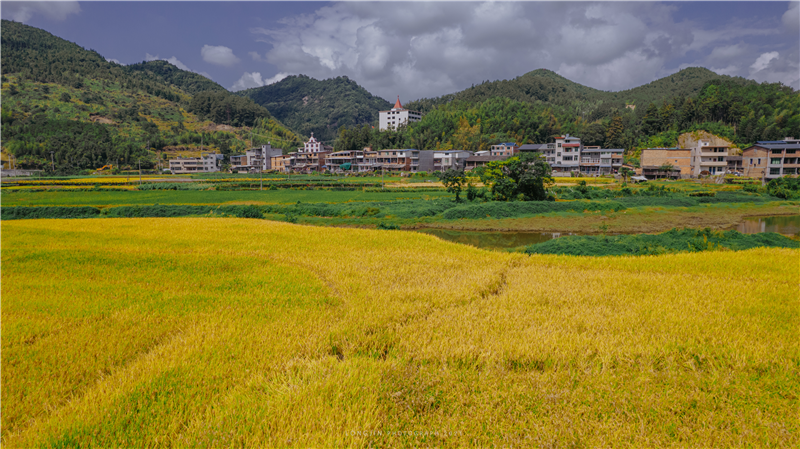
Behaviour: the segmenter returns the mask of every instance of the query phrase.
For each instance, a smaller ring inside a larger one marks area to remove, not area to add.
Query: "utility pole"
[[[53,173],[55,172],[54,165],[54,151],[50,151],[51,155],[51,165]]]
[[[139,182],[140,186],[142,184],[141,171],[141,159],[138,160],[139,176]]]

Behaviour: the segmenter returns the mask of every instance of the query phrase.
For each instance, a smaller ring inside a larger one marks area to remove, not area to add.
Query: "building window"
[[[780,168],[771,168],[770,171],[770,175],[779,175],[780,173]]]
[[[777,165],[781,164],[781,158],[771,158],[770,160],[770,164],[773,165]]]

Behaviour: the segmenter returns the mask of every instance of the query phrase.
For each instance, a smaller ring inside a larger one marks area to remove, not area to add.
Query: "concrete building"
[[[518,151],[519,146],[515,143],[502,143],[491,146],[489,156],[512,156],[519,152]]]
[[[474,169],[478,167],[485,166],[487,163],[495,161],[502,161],[507,159],[511,156],[501,156],[477,155],[473,155],[465,160],[465,171],[469,171]]]
[[[270,143],[256,148],[252,148],[246,151],[244,155],[234,155],[230,157],[232,172],[251,172],[272,170],[272,158],[283,154],[283,150],[279,148],[273,148]]]
[[[273,170],[280,172],[287,172],[287,168],[286,166],[290,159],[290,155],[279,155],[270,158],[270,164]]]
[[[742,156],[743,175],[767,180],[787,176],[794,176],[800,174],[800,140],[788,137],[780,141],[760,141],[744,150]]]
[[[315,139],[312,132],[309,141],[305,142],[303,147],[294,152],[288,153],[289,159],[284,161],[284,171],[307,173],[324,171],[327,168],[325,164],[326,157],[333,152],[333,147],[323,144]]]
[[[464,150],[449,150],[445,151],[433,151],[432,167],[431,171],[444,171],[450,169],[464,170],[466,165],[466,159],[472,156],[472,152]],[[419,170],[423,172],[428,170]]]
[[[700,139],[695,146],[691,147],[691,155],[692,175],[696,177],[702,174],[717,175],[722,175],[726,173],[727,169],[727,160],[729,146],[725,144],[712,144],[711,139]]]
[[[743,160],[742,156],[727,156],[727,173],[735,174],[736,173],[743,174],[744,170],[743,169]]]
[[[381,131],[388,130],[394,130],[401,125],[421,120],[422,115],[420,112],[407,110],[400,104],[399,96],[394,106],[391,110],[379,112],[379,128]]]
[[[433,151],[421,151],[414,149],[386,149],[377,152],[375,168],[388,171],[398,172],[403,171],[407,172],[428,171],[432,171]]]
[[[641,150],[640,163],[643,176],[653,178],[666,176],[661,172],[661,168],[666,165],[671,165],[674,170],[668,176],[673,177],[688,178],[692,176],[692,170],[691,159],[692,150],[680,148],[649,148]]]
[[[356,151],[344,151],[331,153],[326,156],[325,165],[327,169],[333,172],[354,171],[358,171],[359,164],[364,162],[364,150],[358,150]]]
[[[555,155],[552,159],[552,163],[548,162],[555,171],[580,171],[580,164],[582,145],[579,137],[567,135],[556,138],[554,151]],[[548,157],[546,153],[546,159]]]
[[[580,154],[580,170],[582,174],[589,175],[594,175],[611,174],[616,173],[623,164],[623,157],[624,149],[604,149],[597,146],[591,147],[584,147]]]
[[[176,174],[182,174],[202,172],[220,172],[220,163],[224,157],[222,154],[212,153],[201,153],[201,157],[178,157],[169,161],[169,165],[171,173]]]

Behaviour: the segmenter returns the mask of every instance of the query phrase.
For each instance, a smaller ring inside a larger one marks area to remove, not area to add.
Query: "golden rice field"
[[[146,446],[355,447],[463,446],[624,447],[798,447],[800,374],[798,276],[800,251],[775,249],[625,258],[534,257],[474,249],[411,232],[311,227],[248,219],[173,218],[153,219],[38,220],[2,222],[2,443],[4,447],[142,447]]]

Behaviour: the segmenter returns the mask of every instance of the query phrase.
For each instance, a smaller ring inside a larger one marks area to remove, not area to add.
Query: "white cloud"
[[[287,77],[288,73],[279,73],[272,77],[262,81],[262,76],[260,72],[245,72],[242,76],[231,88],[232,91],[237,91],[245,89],[259,87],[275,83]]]
[[[112,62],[117,64],[121,64],[119,60],[112,58],[105,58],[107,62]]]
[[[28,1],[30,2],[5,2],[2,4],[3,16],[19,22],[27,22],[35,15],[39,14],[51,20],[58,21],[63,21],[71,14],[76,14],[81,11],[80,4],[76,1],[66,1],[44,2]]]
[[[231,66],[239,62],[239,58],[234,55],[232,49],[224,46],[214,46],[204,45],[201,51],[201,55],[204,61],[217,65],[226,66]]]
[[[250,51],[252,52],[248,52],[248,55],[251,56],[252,60],[255,61],[262,61],[264,60],[258,52]]]
[[[753,72],[757,72],[762,70],[766,68],[771,60],[775,59],[779,57],[777,50],[772,52],[764,53],[759,56],[756,60],[750,67]]]

